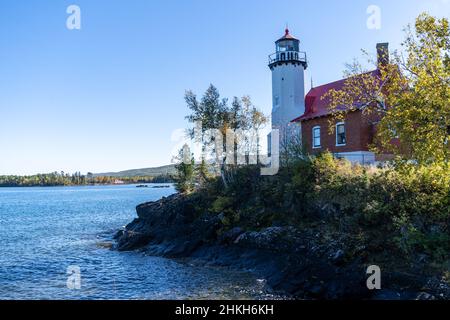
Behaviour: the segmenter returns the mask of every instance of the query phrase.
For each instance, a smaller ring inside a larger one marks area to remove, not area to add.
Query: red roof
[[[295,37],[291,35],[288,28],[286,28],[285,33],[286,34],[275,42],[278,42],[284,40],[295,40],[299,41]]]
[[[323,96],[328,92],[333,89],[338,90],[342,89],[347,79],[340,80],[323,85],[313,88],[309,91],[305,98],[305,113],[299,117],[290,122],[298,122],[308,120],[315,118],[329,115],[331,113],[328,107],[329,105],[329,98],[322,99]],[[370,72],[375,76],[379,75],[379,70],[375,70]]]

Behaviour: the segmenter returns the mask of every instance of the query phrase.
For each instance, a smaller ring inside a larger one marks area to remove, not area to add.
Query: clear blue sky
[[[274,51],[274,41],[281,36],[287,22],[293,34],[302,40],[302,50],[307,52],[310,62],[307,74],[308,84],[311,75],[317,85],[341,78],[345,63],[360,55],[361,47],[373,52],[377,42],[390,42],[392,48],[397,48],[402,38],[402,28],[423,10],[441,16],[450,16],[450,0],[355,0],[351,1],[299,0],[127,0],[48,0],[32,1],[0,0],[0,174],[25,174],[63,170],[67,172],[97,172],[146,167],[169,164],[174,143],[170,136],[175,129],[187,127],[184,118],[188,111],[183,100],[185,89],[191,89],[200,94],[213,82],[226,97],[249,95],[262,110],[269,114],[271,107],[271,75],[267,65],[267,55]],[[71,3],[81,7],[81,30],[66,29],[67,8]],[[366,27],[367,7],[373,3],[381,8],[381,30],[371,30]]]

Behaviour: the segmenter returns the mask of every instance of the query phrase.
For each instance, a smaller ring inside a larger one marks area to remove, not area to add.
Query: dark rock
[[[150,235],[146,233],[133,231],[131,230],[125,230],[120,237],[117,238],[117,246],[116,248],[121,251],[128,251],[140,248],[146,245],[150,240]]]
[[[333,262],[334,263],[338,265],[339,264],[341,264],[344,260],[344,258],[345,254],[343,250],[340,249],[334,253],[331,258]]]
[[[426,263],[429,257],[427,254],[419,254],[417,260],[418,263]]]
[[[125,227],[125,231],[118,233],[116,238],[118,250],[125,251],[132,250],[149,245],[159,244],[159,248],[158,252],[162,252],[164,256],[182,256],[194,250],[203,242],[207,242],[215,239],[219,221],[216,216],[205,215],[201,217],[197,217],[194,208],[196,199],[177,194],[165,198],[140,205],[135,208],[139,217]],[[162,246],[168,246],[164,250]]]
[[[119,230],[114,234],[113,238],[114,240],[118,240],[119,238],[123,236],[124,232],[124,230]]]
[[[315,297],[319,297],[323,294],[325,287],[321,285],[317,284],[313,286],[309,289],[309,293],[313,296]]]
[[[205,265],[219,265],[252,271],[258,278],[264,279],[268,286],[275,292],[300,298],[329,299],[425,299],[444,298],[449,296],[450,288],[439,279],[428,281],[426,277],[396,272],[383,272],[382,277],[383,290],[368,291],[366,284],[367,276],[366,272],[367,264],[363,253],[371,249],[364,247],[349,248],[348,241],[341,239],[325,242],[319,230],[299,230],[291,226],[276,225],[257,231],[245,231],[237,226],[217,237],[218,232],[222,227],[223,214],[198,214],[198,199],[194,196],[185,196],[177,194],[159,200],[140,205],[136,208],[138,218],[126,226],[125,230],[118,231],[114,237],[116,241],[118,250],[128,250],[143,249],[145,254],[179,258],[188,257]],[[329,214],[336,214],[336,207],[323,208]],[[351,257],[348,252],[358,252]]]
[[[243,229],[239,227],[235,227],[221,235],[219,238],[219,243],[222,244],[230,244],[234,242],[244,231]]]

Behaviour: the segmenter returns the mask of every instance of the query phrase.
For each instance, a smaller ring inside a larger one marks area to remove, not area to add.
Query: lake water
[[[174,192],[174,188],[137,188],[133,184],[123,186],[105,186],[30,188],[0,188],[0,299],[199,299],[264,298],[262,283],[249,274],[222,268],[206,267],[163,258],[145,256],[137,252],[117,252],[104,247],[115,231],[130,222],[136,217],[135,206],[141,203],[158,199]],[[69,266],[76,266],[80,267],[81,289],[70,289],[67,285],[67,270]]]

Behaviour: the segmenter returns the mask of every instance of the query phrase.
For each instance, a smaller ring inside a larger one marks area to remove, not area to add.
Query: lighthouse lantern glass
[[[299,42],[294,40],[282,40],[284,41],[279,41],[277,44],[277,52],[290,51],[299,51]]]

